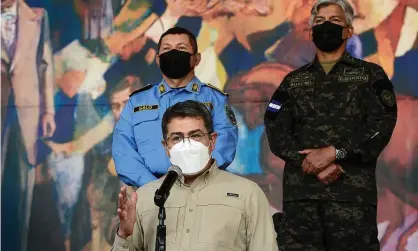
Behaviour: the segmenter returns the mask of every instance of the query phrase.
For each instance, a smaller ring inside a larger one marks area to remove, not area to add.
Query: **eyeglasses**
[[[194,140],[195,141],[201,142],[204,140],[205,136],[205,135],[209,135],[211,133],[204,133],[200,131],[199,132],[195,132],[190,135],[191,136],[186,137],[182,134],[173,134],[169,137],[166,140],[167,143],[173,145],[182,142],[184,143],[184,141],[187,137],[190,143],[190,139]]]

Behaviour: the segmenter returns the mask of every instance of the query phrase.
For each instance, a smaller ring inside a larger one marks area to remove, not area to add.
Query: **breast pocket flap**
[[[134,113],[133,118],[133,126],[137,125],[143,122],[152,121],[156,120],[159,118],[159,114],[158,110],[147,110],[143,111],[139,111]]]

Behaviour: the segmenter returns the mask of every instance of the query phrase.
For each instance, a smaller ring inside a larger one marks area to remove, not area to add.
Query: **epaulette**
[[[226,96],[229,96],[229,94],[228,94],[217,87],[213,85],[206,83],[205,85],[209,86],[207,87],[211,87],[211,88],[216,90]]]
[[[141,88],[140,88],[137,90],[136,90],[129,95],[129,97],[130,97],[138,93],[149,89],[154,85],[151,84],[149,84],[145,86]]]

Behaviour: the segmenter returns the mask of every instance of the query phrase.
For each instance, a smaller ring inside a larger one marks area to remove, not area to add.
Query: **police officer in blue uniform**
[[[114,131],[112,150],[117,172],[121,180],[128,185],[138,187],[157,179],[166,173],[170,162],[161,143],[163,139],[161,128],[161,119],[167,108],[179,102],[187,100],[196,100],[205,104],[212,114],[214,123],[214,129],[219,135],[212,155],[220,167],[224,169],[234,160],[238,137],[237,123],[234,114],[228,103],[228,95],[212,85],[203,83],[195,76],[194,69],[200,62],[201,56],[198,50],[195,36],[184,28],[175,27],[166,31],[160,38],[156,60],[163,74],[163,80],[159,83],[146,86],[132,93],[128,102],[124,108]]]

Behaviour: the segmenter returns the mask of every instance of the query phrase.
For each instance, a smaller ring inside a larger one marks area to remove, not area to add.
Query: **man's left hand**
[[[335,148],[332,146],[331,146],[319,149],[306,149],[298,152],[301,154],[303,154],[307,155],[302,163],[302,167],[304,172],[308,174],[317,174],[330,164],[335,161],[336,157],[335,152]]]
[[[330,184],[336,181],[344,171],[341,166],[333,163],[328,166],[322,171],[316,175],[320,182],[326,185]]]
[[[55,131],[56,127],[54,116],[55,115],[49,114],[45,114],[42,119],[42,123],[43,135],[45,137],[52,137]]]

